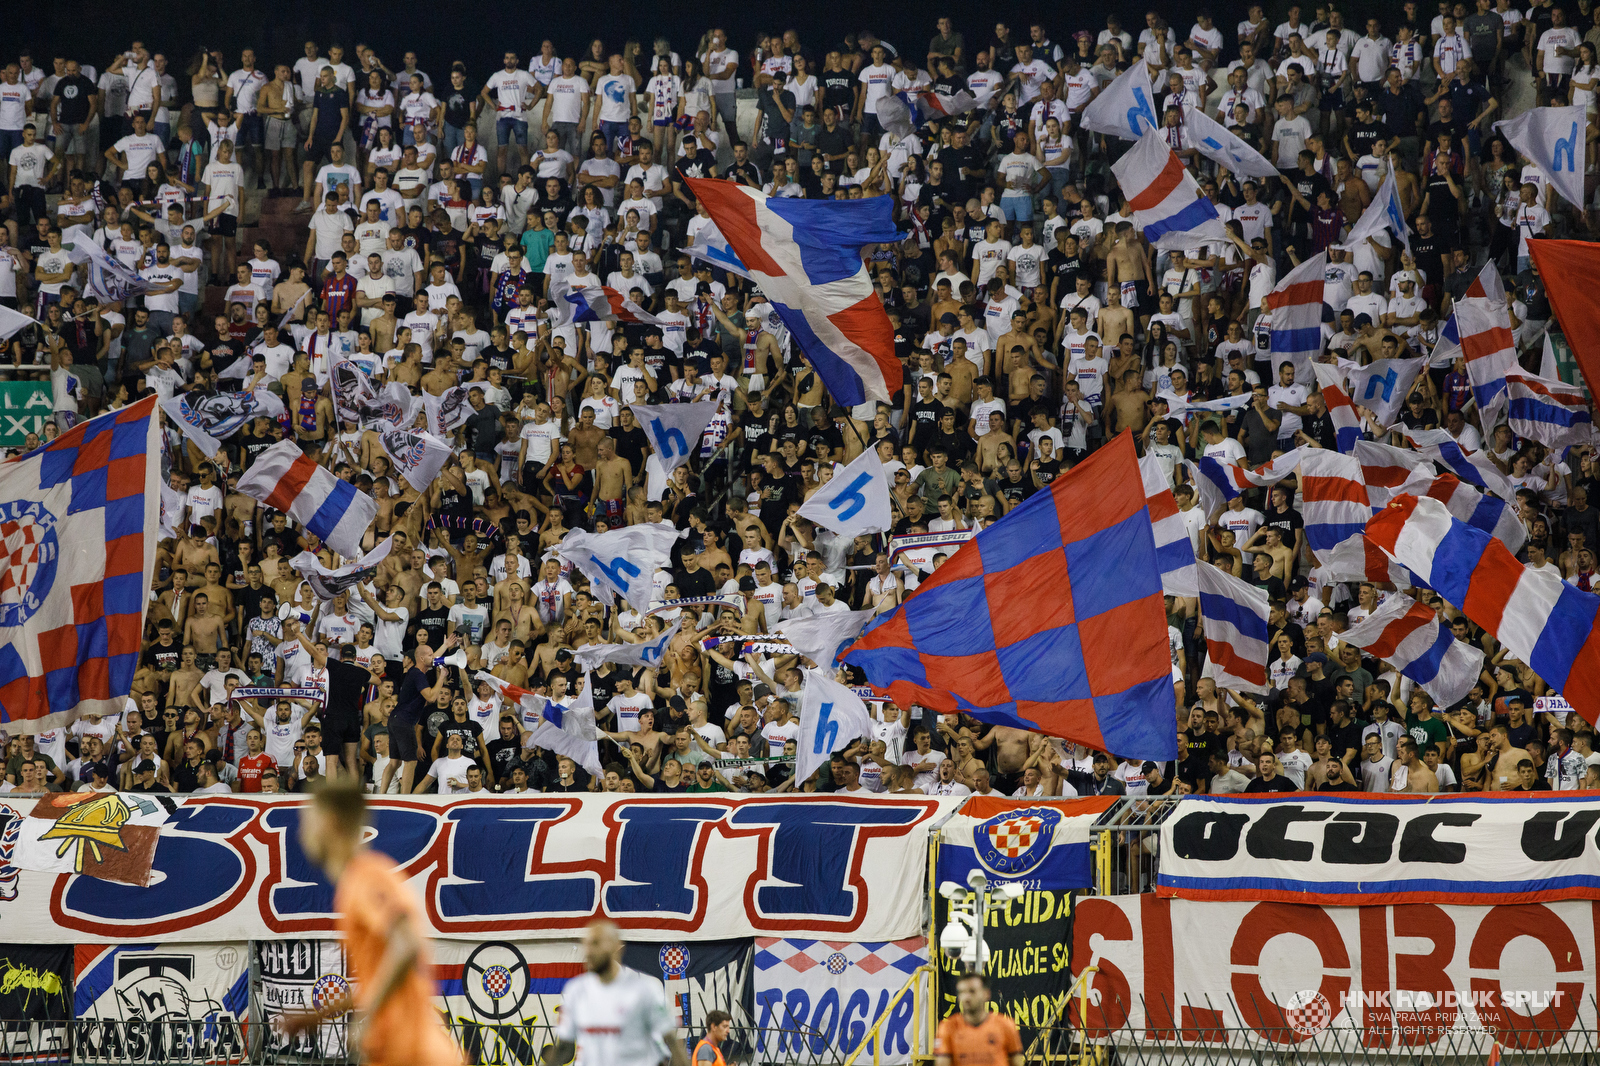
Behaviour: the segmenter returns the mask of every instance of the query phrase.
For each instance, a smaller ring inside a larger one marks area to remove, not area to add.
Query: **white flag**
[[[1345,243],[1352,246],[1357,245],[1370,236],[1379,236],[1386,229],[1393,230],[1408,251],[1410,232],[1398,194],[1392,167],[1378,189],[1373,199],[1345,238]]]
[[[1276,179],[1280,174],[1275,166],[1259,152],[1225,127],[1197,108],[1190,106],[1183,109],[1183,121],[1192,143],[1198,152],[1239,177]]]
[[[700,437],[717,412],[719,404],[715,399],[701,402],[685,404],[649,405],[631,404],[631,408],[660,461],[664,473],[669,475],[678,466],[686,462],[697,450]]]
[[[281,400],[265,388],[259,388],[253,392],[183,393],[161,403],[162,409],[184,435],[209,457],[214,458],[221,447],[221,441],[235,433],[254,418],[263,416],[275,419],[283,414],[285,409]]]
[[[28,326],[33,324],[37,324],[37,320],[5,306],[0,306],[0,341],[4,341]]]
[[[889,485],[876,448],[867,448],[854,460],[842,468],[835,467],[832,478],[800,507],[798,514],[845,537],[892,529],[893,523]]]
[[[654,570],[669,566],[673,542],[688,534],[662,522],[637,524],[598,534],[573,529],[552,550],[554,554],[575,566],[595,584],[596,588],[610,590],[642,612],[648,609],[652,595]]]
[[[774,629],[775,634],[787,638],[798,653],[825,669],[832,669],[839,654],[859,635],[876,614],[871,609],[859,611],[826,611],[779,622]]]
[[[1514,147],[1537,167],[1564,198],[1582,210],[1585,206],[1584,187],[1587,117],[1583,104],[1564,107],[1531,107],[1515,119],[1495,123],[1495,129],[1502,132]]]
[[[1396,423],[1402,407],[1416,380],[1426,366],[1426,356],[1406,359],[1382,359],[1348,371],[1348,395],[1352,402],[1373,411],[1376,424],[1387,426]]]
[[[582,669],[591,670],[606,662],[616,663],[624,666],[654,668],[659,667],[671,642],[679,632],[681,625],[681,618],[654,640],[631,644],[594,644],[575,648],[573,652],[574,659]]]
[[[340,420],[359,422],[362,408],[377,402],[378,393],[367,371],[342,352],[334,352],[329,361],[329,380],[332,396]]]
[[[1153,96],[1145,63],[1135,62],[1129,69],[1106,86],[1082,113],[1082,123],[1085,128],[1096,132],[1114,135],[1127,140],[1138,140],[1146,129],[1158,129],[1161,125],[1153,106]]]
[[[507,711],[515,714],[524,729],[524,746],[548,749],[569,758],[596,777],[602,773],[597,746],[598,735],[591,689],[586,679],[584,690],[571,706],[563,707],[538,694],[513,685],[484,671],[479,671],[473,679],[488,683],[499,695]]]
[[[834,752],[842,750],[859,738],[872,735],[875,724],[863,701],[847,687],[828,677],[820,670],[806,669],[804,675],[800,715],[800,730],[797,736],[797,768],[794,780],[798,786],[808,779]]]
[[[389,555],[392,547],[392,535],[361,558],[336,569],[329,569],[323,566],[316,555],[304,550],[289,560],[290,567],[305,578],[307,583],[322,602],[331,601],[340,591],[346,591],[367,580],[375,571],[379,563]]]
[[[405,478],[418,492],[425,492],[455,451],[451,445],[427,432],[400,428],[380,433],[380,445],[395,467],[394,473]]]
[[[362,408],[360,423],[362,429],[376,429],[382,432],[392,429],[410,428],[415,420],[417,401],[404,383],[390,382],[379,394],[375,402]]]
[[[448,389],[442,394],[436,397],[424,390],[422,396],[426,417],[426,430],[442,438],[448,438],[475,413],[468,402],[469,385],[463,384]]]

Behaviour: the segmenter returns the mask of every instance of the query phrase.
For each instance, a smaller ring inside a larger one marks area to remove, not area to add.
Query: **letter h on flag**
[[[983,721],[1041,732],[1130,757],[1162,760],[1176,758],[1172,684],[1161,582],[1153,534],[1131,435],[1126,432],[968,542],[932,574],[904,604],[878,621],[841,656],[841,661],[864,672],[870,685],[904,706],[914,702],[947,713],[964,711]]]

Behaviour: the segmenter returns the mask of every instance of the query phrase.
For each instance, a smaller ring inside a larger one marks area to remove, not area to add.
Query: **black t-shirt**
[[[479,723],[469,718],[463,722],[450,718],[440,725],[438,735],[442,740],[440,751],[448,751],[448,736],[459,734],[462,738],[462,754],[470,758],[478,758],[478,738],[484,733]]]
[[[947,408],[942,402],[936,399],[926,402],[919,400],[913,402],[911,412],[913,423],[917,429],[918,444],[924,444],[937,434],[939,420]]]
[[[521,763],[521,739],[512,739],[497,739],[488,743],[489,760],[497,782],[504,783],[509,787],[511,771]],[[532,781],[530,774],[530,786]]]
[[[1287,776],[1280,774],[1269,781],[1259,777],[1252,779],[1245,789],[1245,793],[1264,793],[1293,792],[1297,791],[1295,785]]]
[[[341,121],[340,109],[349,107],[350,99],[348,90],[340,88],[328,90],[316,90],[313,105],[316,110],[317,126],[314,133],[318,139],[330,140],[340,127]]]
[[[715,178],[716,159],[714,154],[703,149],[697,149],[694,154],[681,157],[674,165],[676,180],[683,184],[683,193],[693,201],[695,195],[684,181],[685,178]]]
[[[1391,136],[1389,129],[1383,122],[1375,120],[1365,123],[1357,122],[1352,125],[1346,135],[1353,151],[1357,153],[1358,158],[1362,155],[1369,154],[1374,143],[1380,138],[1389,140]]]
[[[158,669],[176,669],[181,659],[182,645],[175,641],[169,644],[163,644],[158,640],[150,645],[143,656],[143,664]]]
[[[89,115],[90,97],[96,92],[96,86],[86,77],[81,74],[76,76],[64,76],[58,80],[53,95],[61,101],[57,108],[57,118],[63,125],[84,123]]]
[[[710,571],[702,567],[692,572],[685,568],[674,572],[673,581],[682,597],[710,596],[715,590],[715,581]]]
[[[432,685],[429,673],[412,666],[405,674],[397,694],[397,703],[391,718],[391,724],[396,717],[405,722],[414,722],[419,719],[426,706],[422,691]]]
[[[1278,512],[1270,510],[1264,512],[1264,525],[1273,528],[1280,530],[1284,543],[1293,548],[1295,531],[1304,527],[1304,522],[1300,512],[1291,507],[1282,512]]]
[[[471,105],[476,96],[471,87],[464,83],[463,88],[459,90],[452,87],[443,91],[439,98],[444,106],[444,117],[447,124],[458,129],[464,129],[469,121]]]
[[[922,447],[924,455],[928,456],[931,464],[931,452],[936,449],[944,450],[948,460],[948,466],[953,469],[970,454],[971,438],[960,428],[947,433],[935,428],[933,432],[925,436],[919,434],[918,445]]]
[[[447,634],[448,606],[436,609],[424,608],[417,615],[419,629],[426,632],[426,641],[434,649],[440,648]],[[419,632],[418,640],[424,639]]]
[[[815,136],[816,151],[824,156],[826,168],[835,172],[839,171],[845,164],[845,160],[828,160],[828,156],[836,156],[847,152],[852,142],[849,132],[841,126],[835,126],[831,131],[825,127],[819,129]]]
[[[1011,481],[1008,477],[996,483],[996,492],[1012,506],[1028,498],[1035,490],[1030,479],[1025,475],[1015,482]]]
[[[351,724],[359,722],[371,676],[366,669],[330,657],[326,663],[328,675],[328,702],[324,713],[324,717]]]
[[[821,103],[824,108],[849,108],[853,105],[857,76],[847,70],[832,71],[824,70],[816,73],[822,96]]]

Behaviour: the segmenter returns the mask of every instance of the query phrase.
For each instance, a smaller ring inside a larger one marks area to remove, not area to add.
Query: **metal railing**
[[[1175,810],[1179,799],[1174,797],[1123,798],[1100,816],[1091,831],[1091,841],[1095,854],[1096,895],[1131,895],[1153,890],[1159,865],[1159,827]]]

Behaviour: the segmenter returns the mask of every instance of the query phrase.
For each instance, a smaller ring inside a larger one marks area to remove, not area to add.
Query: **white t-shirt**
[[[895,72],[892,66],[886,64],[878,66],[868,66],[863,68],[858,76],[858,81],[866,86],[865,97],[863,108],[864,114],[877,115],[879,101],[891,93]]]
[[[523,70],[506,71],[502,69],[489,77],[485,85],[496,96],[498,117],[519,119],[538,82],[532,74]]]
[[[590,90],[589,83],[583,78],[575,75],[571,77],[559,77],[552,79],[546,90],[550,98],[550,121],[575,123],[581,121],[586,96]]]
[[[453,795],[467,792],[467,770],[476,765],[476,760],[463,755],[458,757],[442,757],[434,762],[428,772],[437,782],[439,795]]]
[[[601,101],[599,115],[599,121],[625,123],[630,116],[629,96],[636,92],[637,87],[633,78],[625,74],[606,74],[596,79],[594,91],[600,95]]]
[[[11,151],[9,158],[9,165],[17,168],[17,184],[36,187],[42,185],[42,180],[53,154],[47,146],[37,143],[31,146],[18,146]]]
[[[632,1066],[637,1063],[662,1061],[668,1054],[666,1039],[676,1031],[678,1025],[668,1008],[662,981],[622,966],[609,984],[590,972],[566,981],[562,991],[562,1008],[555,1029],[556,1039],[576,1044],[575,1066]]]

